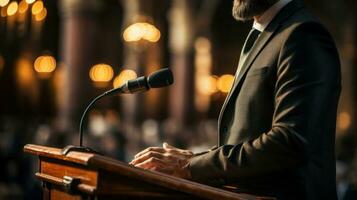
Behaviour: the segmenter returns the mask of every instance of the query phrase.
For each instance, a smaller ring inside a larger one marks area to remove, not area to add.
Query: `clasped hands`
[[[191,178],[189,167],[189,159],[194,155],[192,151],[180,149],[172,146],[166,143],[163,143],[163,147],[150,147],[136,154],[133,160],[128,164],[141,168],[156,171],[175,176],[180,178],[189,179]]]

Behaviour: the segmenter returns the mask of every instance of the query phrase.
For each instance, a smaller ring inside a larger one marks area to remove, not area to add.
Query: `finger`
[[[165,162],[170,163],[176,164],[180,164],[180,160],[186,159],[181,155],[177,155],[168,153],[161,154],[163,153],[154,152],[150,151],[140,157],[134,159],[128,164],[135,165],[141,163],[151,158],[157,158]]]
[[[180,154],[182,154],[181,152],[175,149],[167,149],[160,147],[150,147],[140,152],[134,156],[134,159],[138,158],[139,157],[140,157],[148,152],[156,152],[164,154],[165,153],[181,156],[183,156]]]
[[[133,166],[145,169],[149,169],[154,167],[158,167],[162,168],[167,167],[172,165],[173,164],[169,162],[165,162],[160,159],[152,157],[153,158],[148,159],[143,162],[136,164]]]
[[[164,155],[161,153],[153,151],[149,151],[142,155],[133,159],[131,162],[131,164],[135,164],[134,165],[141,162],[145,162],[144,161],[154,157],[154,158],[163,159]]]
[[[138,153],[134,156],[134,158],[139,157],[146,153],[150,151],[154,151],[158,152],[163,153],[166,151],[164,148],[160,147],[150,147],[148,148],[147,148],[144,150]]]
[[[175,173],[175,168],[170,166],[161,167],[157,166],[152,167],[148,168],[149,170],[156,171],[158,172],[167,174],[172,175]]]

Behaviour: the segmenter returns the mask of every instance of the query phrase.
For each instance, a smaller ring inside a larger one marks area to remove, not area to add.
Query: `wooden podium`
[[[34,175],[42,181],[43,193],[43,199],[60,200],[69,199],[73,200],[88,199],[178,199],[182,200],[191,199],[239,200],[260,199],[273,199],[244,194],[240,194],[217,188],[178,178],[161,173],[140,169],[110,158],[96,154],[79,152],[70,152],[65,156],[61,154],[61,149],[29,144],[24,147],[25,152],[39,156],[39,172]]]

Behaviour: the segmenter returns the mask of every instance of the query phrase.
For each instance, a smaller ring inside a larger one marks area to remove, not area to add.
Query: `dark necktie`
[[[250,53],[251,50],[255,43],[261,32],[253,28],[250,32],[246,40],[242,51],[242,55],[245,56]]]
[[[238,76],[245,61],[250,52],[251,52],[252,48],[256,42],[261,32],[256,29],[253,28],[248,35],[242,50],[241,53],[239,61],[239,65],[236,73],[236,77]]]

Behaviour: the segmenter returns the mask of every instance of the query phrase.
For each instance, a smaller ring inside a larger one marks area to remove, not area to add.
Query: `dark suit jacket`
[[[335,161],[334,152],[336,111],[341,87],[340,66],[339,57],[334,43],[330,35],[322,25],[297,1],[293,1],[282,9],[260,36],[242,67],[239,75],[223,106],[219,119],[219,141],[218,148],[203,154],[193,157],[190,162],[191,175],[193,180],[209,184],[225,184],[238,186],[238,192],[254,193],[275,196],[281,199],[336,199],[335,176]]]

